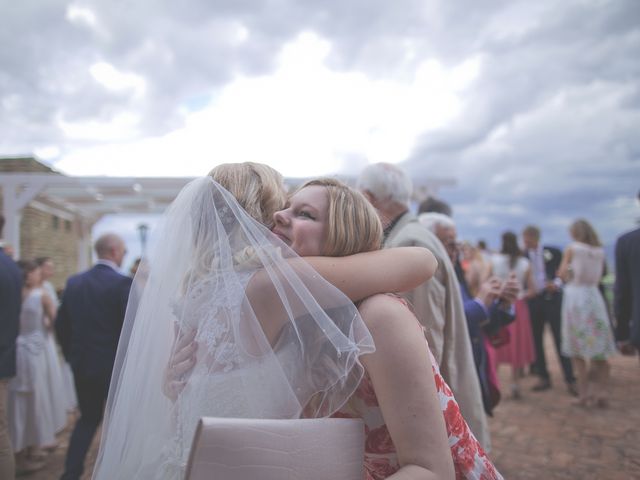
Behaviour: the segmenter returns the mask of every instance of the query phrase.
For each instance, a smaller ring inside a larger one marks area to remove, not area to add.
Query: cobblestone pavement
[[[636,357],[617,356],[611,359],[612,373],[610,407],[606,409],[584,409],[570,406],[571,400],[561,376],[555,355],[548,355],[553,382],[553,389],[543,392],[531,392],[530,387],[537,381],[532,377],[523,378],[523,398],[518,400],[509,399],[509,367],[501,366],[499,372],[503,387],[503,398],[490,422],[493,441],[493,450],[490,456],[506,479],[542,479],[621,480],[640,479],[640,363]],[[29,480],[57,480],[61,473],[69,435],[68,429],[60,435],[58,449],[49,457],[46,469],[17,478]],[[95,457],[98,443],[96,438],[87,460],[87,471],[91,470]],[[555,354],[552,348],[547,348],[547,353]],[[90,473],[86,473],[83,479],[90,479]]]

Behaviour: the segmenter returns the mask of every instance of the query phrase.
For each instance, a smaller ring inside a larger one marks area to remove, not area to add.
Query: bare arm
[[[380,293],[409,291],[428,280],[433,276],[437,268],[438,264],[430,250],[422,247],[398,247],[352,255],[345,257],[305,257],[306,261],[321,275],[329,282],[338,288],[354,302],[375,294]]]
[[[295,269],[297,264],[301,263],[300,275],[311,267],[326,280],[340,290],[352,301],[357,301],[377,293],[397,292],[413,288],[432,277],[437,267],[437,261],[428,249],[421,247],[403,247],[356,254],[345,257],[296,257],[289,260],[289,265]],[[296,295],[286,306],[281,302],[277,286],[266,270],[258,270],[252,277],[247,286],[246,293],[255,311],[259,313],[259,320],[265,334],[270,341],[275,340],[288,316],[287,312],[292,313],[294,317],[306,312],[307,308],[304,304],[296,301]],[[324,307],[323,300],[312,289],[311,294]],[[335,307],[332,296],[329,307]]]
[[[398,292],[410,290],[430,279],[436,271],[438,263],[429,249],[421,247],[399,247],[357,254],[345,257],[316,257],[294,258],[291,264],[295,267],[295,262],[303,261],[308,264],[325,279],[339,289],[352,301],[357,301],[377,293]],[[296,302],[287,306],[283,305],[271,277],[263,271],[259,270],[252,277],[247,287],[246,293],[256,312],[267,339],[272,343],[277,338],[283,325],[289,317],[286,309],[291,307],[295,317]],[[184,386],[180,376],[193,367],[193,355],[196,348],[192,338],[177,343],[175,349],[176,353],[167,366],[164,386],[165,394],[172,399]],[[307,310],[304,305],[300,305],[303,311]]]
[[[47,329],[51,329],[53,325],[54,320],[56,316],[56,309],[55,305],[53,301],[49,295],[43,292],[42,299],[42,303],[44,311],[45,316],[44,320],[44,324]]]
[[[376,351],[372,354],[362,356],[361,360],[370,375],[378,402],[398,456],[401,469],[388,479],[405,480],[454,478],[454,469],[443,416],[437,395],[427,343],[420,333],[418,322],[408,309],[395,299],[386,295],[377,295],[364,301],[359,310],[374,339]]]
[[[569,267],[572,257],[572,250],[570,246],[565,249],[562,258],[561,263],[558,270],[557,275],[559,277],[565,282],[569,280]]]
[[[532,268],[529,266],[526,273],[526,284],[527,286],[525,294],[525,298],[529,299],[535,297],[537,292],[535,286],[535,280],[533,274]]]

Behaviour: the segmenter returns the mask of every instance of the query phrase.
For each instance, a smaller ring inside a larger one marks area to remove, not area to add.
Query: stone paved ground
[[[550,362],[551,373],[555,382],[552,390],[536,393],[528,391],[535,382],[533,376],[523,379],[524,396],[521,400],[503,399],[490,422],[493,439],[493,451],[490,456],[506,479],[520,480],[537,479],[625,480],[640,479],[640,363],[637,358],[617,356],[612,359],[611,406],[606,410],[585,410],[570,406],[571,399],[562,381],[555,356]],[[17,477],[26,480],[57,480],[61,473],[69,434],[68,430],[60,436],[60,447],[49,457],[47,468],[34,474]],[[499,372],[505,393],[508,398],[509,369],[503,365]],[[97,440],[91,450],[87,463],[89,471],[95,460]],[[90,478],[90,474],[86,474],[83,480]]]

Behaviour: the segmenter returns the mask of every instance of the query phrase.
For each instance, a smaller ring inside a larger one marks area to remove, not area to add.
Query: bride
[[[328,416],[340,408],[360,384],[364,372],[358,356],[374,351],[372,339],[351,300],[359,300],[374,293],[407,290],[429,278],[435,269],[434,257],[424,249],[370,252],[339,259],[317,257],[301,259],[261,223],[269,225],[274,211],[283,208],[285,196],[281,177],[273,169],[256,163],[216,167],[208,176],[189,183],[166,212],[162,228],[148,261],[136,276],[117,355],[94,478],[182,478],[197,419],[203,416],[263,418],[298,418],[303,414],[315,417]],[[186,373],[167,389],[163,371],[183,338],[192,338],[200,347]],[[363,281],[347,283],[345,272],[358,271]],[[348,297],[330,284],[325,278],[343,289]]]

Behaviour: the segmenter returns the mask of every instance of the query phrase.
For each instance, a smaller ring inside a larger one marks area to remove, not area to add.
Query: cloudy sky
[[[353,175],[369,162],[387,161],[404,165],[418,183],[436,177],[455,178],[457,186],[440,189],[439,196],[452,203],[461,235],[472,240],[483,237],[496,247],[500,232],[532,222],[539,224],[547,241],[563,246],[568,240],[566,226],[579,215],[591,220],[609,245],[620,232],[633,228],[640,213],[635,197],[640,187],[640,6],[638,0],[488,1],[455,0],[361,0],[343,1],[275,0],[105,1],[26,0],[0,3],[3,25],[0,31],[0,155],[31,154],[69,175],[202,175],[217,163],[251,160],[268,163],[289,177],[339,173]],[[97,228],[110,228],[114,220],[106,219]],[[138,220],[120,219],[131,228]]]

